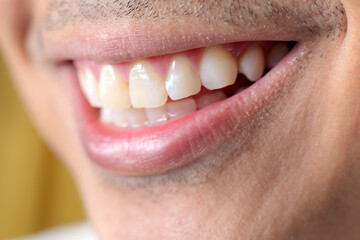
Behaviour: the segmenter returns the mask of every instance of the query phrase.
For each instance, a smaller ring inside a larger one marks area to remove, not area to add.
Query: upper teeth
[[[129,85],[131,103],[134,108],[152,108],[159,107],[163,105],[167,102],[168,95],[165,88],[165,82],[154,69],[149,62],[143,60],[135,63],[130,72]]]
[[[84,94],[88,100],[90,104],[94,107],[101,107],[102,105],[99,95],[99,88],[98,83],[95,77],[91,71],[91,70],[86,68],[82,71],[78,72],[79,78],[80,86]]]
[[[101,102],[103,107],[109,109],[115,109],[130,108],[131,106],[129,95],[129,89],[128,85],[122,78],[116,70],[110,65],[104,65],[101,71],[100,77],[99,90]]]
[[[239,72],[243,74],[251,81],[256,81],[261,78],[264,72],[265,68],[265,58],[264,53],[261,46],[257,44],[254,44],[248,48],[241,58],[239,62]]]
[[[219,46],[214,46],[216,47],[211,47],[205,50],[203,58],[201,62],[200,73],[203,85],[208,89],[213,90],[222,88],[234,84],[236,80],[238,72],[237,67],[237,61],[228,51],[223,48]]]
[[[166,115],[161,109],[166,103],[169,97],[173,100],[180,100],[194,95],[200,92],[202,86],[211,90],[224,88],[235,83],[238,74],[242,72],[250,81],[256,81],[261,78],[265,70],[266,65],[273,65],[280,60],[279,58],[285,55],[288,49],[282,45],[276,45],[268,57],[268,62],[266,63],[265,55],[262,47],[258,44],[253,44],[243,53],[238,61],[231,53],[221,46],[215,46],[205,49],[200,62],[199,66],[194,65],[185,54],[175,54],[172,58],[168,70],[164,73],[160,73],[148,60],[139,60],[130,65],[128,72],[120,72],[116,65],[105,65],[101,67],[99,82],[90,68],[86,67],[79,69],[79,77],[81,88],[89,102],[94,107],[101,107],[109,109],[152,108],[158,109],[157,110],[146,112],[142,116],[148,116],[149,121],[153,121],[152,116],[157,115],[156,119],[166,119],[166,117],[161,118],[160,114]],[[135,113],[139,116],[139,112]]]
[[[166,89],[169,96],[172,100],[177,100],[181,99],[197,94],[201,89],[201,82],[199,74],[193,69],[187,57],[183,55],[178,55],[173,58],[171,63],[170,68],[167,75],[166,82]]]

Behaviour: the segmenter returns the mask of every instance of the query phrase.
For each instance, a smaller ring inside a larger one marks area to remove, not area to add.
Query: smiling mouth
[[[177,11],[172,14],[166,12],[167,4],[149,1],[154,8],[139,9],[146,15],[122,15],[111,15],[118,6],[104,4],[105,11],[95,11],[91,5],[81,5],[71,1],[68,5],[69,19],[57,18],[63,9],[49,9],[47,24],[42,30],[41,41],[46,57],[56,66],[66,62],[70,75],[70,83],[74,99],[74,118],[77,123],[79,135],[89,160],[104,169],[117,175],[141,177],[166,174],[213,159],[224,161],[232,156],[217,157],[224,147],[231,152],[238,152],[237,158],[242,159],[239,144],[246,153],[246,144],[252,142],[255,135],[261,133],[261,129],[277,103],[285,103],[286,90],[295,85],[302,71],[306,68],[317,37],[336,33],[339,28],[338,17],[323,18],[332,14],[343,16],[340,5],[329,9],[326,4],[319,6],[310,1],[305,4],[297,2],[259,1],[259,5],[246,1],[239,1],[233,6],[227,1],[220,1],[199,16],[195,14],[182,15]],[[162,16],[150,14],[150,9],[164,9],[158,12]],[[199,2],[195,1],[193,5],[186,6],[195,11]],[[178,6],[179,1],[174,1],[171,8]],[[93,10],[94,15],[86,15]],[[185,22],[178,22],[180,17]]]
[[[291,50],[293,43],[289,42],[262,42],[256,43],[246,42],[244,43],[228,44],[221,46],[213,46],[179,53],[122,63],[102,64],[91,61],[76,61],[75,63],[82,92],[91,106],[100,110],[100,119],[102,123],[111,125],[126,130],[142,128],[168,122],[179,117],[193,113],[215,103],[223,101],[245,89],[262,77],[280,62]]]
[[[128,62],[112,63],[101,63],[89,60],[74,60],[77,77],[74,75],[73,83],[76,102],[76,113],[82,141],[89,158],[101,167],[125,176],[143,176],[163,174],[185,166],[219,148],[238,129],[244,127],[266,104],[286,81],[286,77],[291,74],[305,46],[291,42],[244,42],[212,46]]]

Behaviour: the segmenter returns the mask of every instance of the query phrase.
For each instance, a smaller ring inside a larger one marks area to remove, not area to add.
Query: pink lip
[[[255,117],[256,113],[270,103],[273,95],[285,84],[287,76],[296,69],[296,61],[300,56],[304,46],[299,43],[287,57],[280,62],[277,66],[259,81],[236,95],[194,113],[163,124],[138,130],[123,130],[102,124],[99,120],[99,111],[89,105],[80,90],[75,74],[72,80],[74,84],[75,111],[82,141],[89,158],[101,167],[125,176],[141,176],[162,174],[184,166],[214,151],[226,141],[234,131],[242,128]]]

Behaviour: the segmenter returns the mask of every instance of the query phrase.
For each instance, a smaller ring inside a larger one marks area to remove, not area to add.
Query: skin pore
[[[360,19],[356,10],[360,7],[357,1],[320,1],[244,0],[222,1],[208,0],[186,1],[88,1],[80,0],[70,1],[43,0],[21,1],[0,0],[6,10],[0,8],[0,42],[7,63],[14,76],[15,85],[42,135],[72,173],[79,187],[88,215],[101,239],[357,239],[359,235],[360,191],[358,187],[360,179],[360,138],[359,55]],[[83,57],[82,49],[95,44],[96,58],[101,62],[128,61],[165,51],[175,52],[198,47],[213,45],[209,36],[215,30],[224,42],[250,37],[254,40],[282,40],[299,42],[303,48],[301,56],[293,61],[294,71],[285,72],[287,83],[276,88],[276,92],[266,100],[260,110],[249,114],[249,120],[241,124],[215,149],[186,166],[159,176],[127,177],[95,167],[89,160],[80,142],[73,112],[69,75],[74,69],[69,61]],[[171,35],[189,37],[178,41],[181,49],[170,49],[174,41]],[[67,42],[76,42],[78,51],[69,48]],[[201,44],[195,46],[193,41],[201,38]]]

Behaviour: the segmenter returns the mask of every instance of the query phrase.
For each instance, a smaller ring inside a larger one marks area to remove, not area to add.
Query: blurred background
[[[36,132],[24,110],[16,94],[8,73],[2,60],[0,54],[0,240],[16,237],[33,233],[46,228],[55,226],[84,220],[84,215],[77,191],[73,182],[69,175],[64,168],[56,159],[45,145]]]

